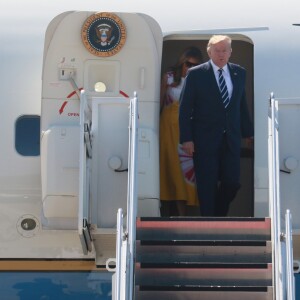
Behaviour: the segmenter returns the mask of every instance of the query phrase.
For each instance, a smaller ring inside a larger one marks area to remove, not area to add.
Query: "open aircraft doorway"
[[[254,216],[254,150],[246,145],[245,140],[242,141],[241,158],[241,187],[235,199],[231,204],[228,216],[234,216],[249,217]],[[209,38],[214,34],[226,34],[226,33],[212,32],[208,34],[206,33],[176,32],[164,35],[162,58],[161,74],[163,75],[168,69],[170,66],[174,65],[182,52],[189,46],[196,46],[201,50],[204,62],[209,59],[206,48]],[[244,35],[238,34],[233,34],[227,33],[232,38],[232,49],[233,49],[230,61],[231,62],[238,64],[245,68],[247,72],[246,85],[246,93],[249,111],[254,124],[254,45],[251,39]],[[194,207],[190,207],[187,214],[193,214],[198,211]]]

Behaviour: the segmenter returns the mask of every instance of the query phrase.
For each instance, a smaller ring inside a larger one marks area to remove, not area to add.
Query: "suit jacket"
[[[229,70],[233,86],[233,90],[229,105],[226,109],[223,105],[219,88],[210,62],[207,62],[191,69],[186,77],[180,101],[179,119],[180,131],[180,142],[194,141],[195,147],[195,151],[201,154],[210,153],[216,149],[222,140],[225,130],[230,150],[240,156],[240,151],[241,137],[249,137],[253,136],[253,128],[248,111],[245,94],[245,87],[246,73],[245,69],[238,65],[232,63],[228,63]]]

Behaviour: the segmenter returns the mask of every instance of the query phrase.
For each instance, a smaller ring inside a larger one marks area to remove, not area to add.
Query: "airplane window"
[[[95,91],[98,92],[105,92],[106,90],[106,85],[102,82],[97,82],[94,87]]]
[[[15,146],[16,150],[20,155],[27,156],[40,156],[40,116],[32,115],[25,115],[18,118],[15,125]]]

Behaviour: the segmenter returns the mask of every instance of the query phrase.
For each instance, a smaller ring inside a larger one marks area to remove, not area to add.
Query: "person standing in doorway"
[[[254,132],[248,111],[245,93],[246,71],[242,66],[228,62],[232,52],[230,36],[215,35],[208,41],[207,50],[210,60],[190,70],[187,75],[181,96],[179,116],[180,138],[183,150],[188,154],[193,156],[194,161],[198,196],[201,201],[200,210],[202,216],[226,216],[229,210],[230,205],[240,187],[240,160],[241,138],[247,138],[252,142]]]
[[[184,175],[178,152],[182,151],[179,146],[179,127],[178,122],[179,104],[179,100],[183,85],[188,69],[196,66],[202,62],[202,55],[199,49],[195,47],[189,47],[183,51],[176,64],[167,72],[163,75],[161,89],[161,104],[160,127],[160,188],[161,210],[162,216],[169,216],[173,215],[182,216],[186,215],[187,205],[198,205],[196,185],[192,178]]]

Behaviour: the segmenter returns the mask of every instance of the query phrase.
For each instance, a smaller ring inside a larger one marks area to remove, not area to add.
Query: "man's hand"
[[[187,142],[182,143],[182,148],[184,152],[191,156],[193,155],[194,151],[194,143],[191,141]]]

